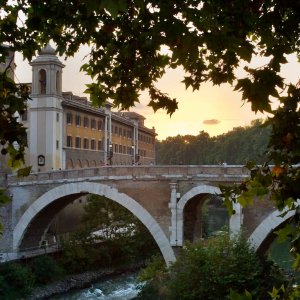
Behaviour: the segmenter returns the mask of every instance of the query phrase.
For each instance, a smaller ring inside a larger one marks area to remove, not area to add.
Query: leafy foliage
[[[17,114],[21,115],[26,111],[27,105],[27,99],[29,99],[29,88],[25,85],[21,85],[17,86],[8,74],[10,69],[10,65],[2,72],[0,72],[0,129],[1,156],[8,154],[10,158],[9,162],[9,166],[13,168],[20,167],[20,163],[24,162],[24,151],[27,146],[27,139],[26,130],[18,120]],[[0,54],[4,55],[2,50],[7,48],[0,46]],[[0,56],[0,63],[3,62],[3,56]]]
[[[252,202],[254,197],[264,197],[268,196],[274,203],[277,209],[281,211],[283,216],[290,211],[295,211],[295,216],[289,220],[295,225],[287,227],[277,232],[283,238],[288,238],[292,244],[292,252],[296,258],[295,265],[299,270],[300,255],[300,246],[299,207],[297,201],[300,197],[300,171],[299,167],[300,157],[300,131],[299,122],[300,118],[299,103],[300,90],[292,86],[288,87],[287,94],[279,98],[281,103],[276,113],[268,122],[272,128],[271,135],[268,146],[267,158],[267,162],[261,166],[257,166],[253,163],[246,164],[251,173],[251,177],[240,185],[234,186],[229,188],[225,187],[222,188],[223,195],[228,206],[232,208],[232,202],[239,202],[243,207]]]
[[[56,261],[52,258],[50,256],[44,255],[45,256],[40,256],[36,258],[30,263],[31,269],[34,274],[35,278],[35,284],[45,284],[51,282],[60,278],[64,275],[65,271],[59,266],[58,265]]]
[[[100,105],[110,98],[119,109],[128,109],[139,101],[140,91],[148,91],[150,99],[149,104],[155,110],[162,108],[171,114],[177,109],[177,101],[156,88],[155,82],[164,75],[167,68],[182,67],[185,72],[183,81],[187,88],[199,89],[203,82],[210,81],[216,85],[229,82],[237,90],[242,92],[244,101],[250,102],[254,111],[271,112],[270,100],[279,96],[278,90],[284,88],[284,80],[280,75],[281,66],[288,62],[285,56],[295,52],[299,54],[299,1],[288,1],[232,0],[225,2],[219,0],[209,1],[186,0],[182,1],[165,0],[153,1],[134,0],[102,1],[74,1],[70,3],[57,0],[42,2],[27,0],[1,3],[0,33],[0,44],[7,44],[12,51],[19,51],[29,60],[51,39],[56,44],[59,55],[73,56],[81,45],[88,44],[91,48],[88,62],[81,68],[95,80],[87,89],[94,103]],[[253,69],[250,64],[253,57],[258,55],[267,58],[267,64],[260,68]],[[243,66],[246,76],[238,79],[235,71]],[[6,51],[1,47],[2,60]]]
[[[283,206],[290,197],[295,201],[298,196],[299,167],[290,167],[299,163],[299,85],[285,82],[280,73],[282,65],[289,63],[286,56],[295,53],[300,56],[299,30],[300,2],[291,0],[285,1],[237,0],[223,1],[217,0],[209,1],[185,0],[181,1],[165,0],[145,1],[141,0],[117,1],[78,1],[66,2],[55,0],[41,2],[31,0],[4,2],[0,6],[0,45],[5,44],[13,51],[20,51],[29,61],[50,39],[56,44],[59,55],[73,56],[82,44],[88,44],[91,48],[88,63],[81,68],[95,80],[87,89],[94,104],[100,105],[110,98],[119,109],[128,109],[139,101],[139,92],[148,91],[150,99],[149,104],[155,110],[162,108],[171,114],[177,108],[176,99],[172,99],[157,88],[156,83],[164,74],[167,68],[182,67],[185,73],[183,81],[187,88],[199,89],[203,82],[211,81],[215,85],[230,83],[234,89],[241,92],[243,101],[250,102],[253,111],[270,112],[269,123],[272,129],[269,147],[269,159],[284,171],[281,176],[274,176],[280,187],[273,189],[276,205]],[[13,160],[21,159],[26,145],[24,128],[12,117],[15,112],[22,113],[29,93],[22,86],[18,87],[2,72],[0,85],[2,114],[5,125],[0,128],[11,128],[16,131],[4,136],[3,143]],[[265,57],[266,65],[254,69],[250,63],[255,56]],[[273,98],[281,102],[278,109],[272,110],[270,104]],[[7,47],[1,46],[0,51],[2,62],[7,52]],[[237,70],[243,68],[245,76],[237,76]],[[9,146],[16,141],[19,145],[19,150]]]
[[[1,299],[9,300],[12,299],[21,299],[29,295],[34,285],[34,276],[30,268],[21,265],[16,263],[5,263],[0,266],[0,289]]]
[[[156,299],[225,299],[231,295],[238,293],[242,293],[247,289],[252,295],[253,299],[271,299],[268,294],[268,289],[272,290],[272,286],[276,286],[280,287],[285,281],[284,277],[277,267],[269,261],[259,258],[246,240],[239,236],[231,241],[227,235],[223,235],[216,238],[212,238],[206,241],[201,241],[194,244],[187,244],[180,254],[177,260],[168,272],[159,267],[153,279],[146,284],[146,289],[149,289],[149,284],[160,296]],[[165,280],[161,279],[165,276]]]

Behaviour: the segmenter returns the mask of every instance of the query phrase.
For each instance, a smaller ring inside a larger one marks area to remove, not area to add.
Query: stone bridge
[[[219,185],[230,185],[240,182],[248,177],[248,171],[242,166],[180,166],[115,166],[96,168],[55,171],[44,173],[35,173],[21,179],[14,176],[8,176],[6,183],[12,202],[1,208],[1,215],[4,226],[4,233],[0,243],[0,253],[2,253],[2,261],[20,258],[24,255],[26,249],[38,247],[55,215],[75,199],[83,195],[91,194],[102,195],[122,205],[135,215],[147,228],[156,242],[167,264],[175,260],[176,248],[182,246],[187,238],[187,226],[196,228],[196,220],[205,199],[209,195],[216,195],[220,193]],[[246,229],[249,238],[257,249],[263,251],[268,246],[272,236],[272,232],[289,217],[289,213],[283,218],[278,217],[279,214],[268,200],[254,200],[254,206],[243,209],[237,204],[235,208],[236,214],[232,216],[229,222],[229,226],[232,233],[238,232],[242,226]]]

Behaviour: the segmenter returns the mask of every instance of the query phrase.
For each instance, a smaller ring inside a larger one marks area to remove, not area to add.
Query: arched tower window
[[[61,95],[61,73],[62,72],[58,71],[56,73],[56,93],[57,95]]]
[[[40,94],[46,94],[46,71],[43,69],[42,68],[39,72],[39,90]]]

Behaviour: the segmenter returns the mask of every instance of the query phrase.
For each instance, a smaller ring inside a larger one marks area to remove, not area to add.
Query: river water
[[[139,290],[138,285],[137,277],[138,273],[127,274],[119,275],[115,277],[94,283],[93,283],[91,287],[86,289],[73,291],[62,295],[48,298],[54,300],[81,300],[85,299],[94,300],[94,299],[101,300],[127,300],[131,299],[137,295]]]

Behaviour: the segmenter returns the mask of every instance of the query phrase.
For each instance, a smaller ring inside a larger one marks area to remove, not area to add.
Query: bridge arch
[[[54,188],[44,194],[35,201],[24,213],[17,224],[13,232],[13,250],[18,250],[25,232],[30,223],[39,212],[47,206],[62,197],[74,194],[89,193],[104,196],[118,203],[126,208],[131,212],[144,224],[151,234],[156,242],[162,254],[167,265],[176,260],[173,250],[164,232],[156,221],[145,208],[144,208],[132,198],[125,194],[120,192],[116,189],[109,186],[98,183],[83,182],[64,184]]]
[[[201,194],[220,194],[221,192],[219,188],[214,186],[206,185],[201,185],[194,187],[182,196],[179,201],[177,206],[179,210],[183,210],[188,201],[194,197],[195,196]]]
[[[183,238],[184,226],[184,209],[189,200],[198,195],[203,194],[220,194],[221,192],[219,188],[214,186],[208,185],[200,185],[195,187],[194,187],[183,195],[179,200],[177,204],[177,226],[176,243],[178,246],[182,246],[184,237]]]
[[[176,235],[177,245],[182,247],[184,236],[183,238],[184,222],[184,209],[189,200],[198,195],[203,194],[220,195],[221,191],[219,187],[214,186],[210,185],[200,185],[195,187],[194,187],[183,195],[180,199],[177,204],[177,223],[176,230],[177,234]],[[242,211],[240,204],[234,204],[234,209],[236,213],[230,217],[229,224],[229,228],[230,234],[234,235],[240,231],[243,222]]]
[[[280,215],[286,211],[286,210],[281,211],[277,210],[273,212],[259,224],[250,236],[248,240],[249,240],[255,249],[256,250],[263,253],[266,247],[266,243],[269,245],[268,237],[274,232],[274,230],[280,226],[293,216],[295,214],[295,210],[290,211],[287,213],[282,217]],[[300,205],[300,200],[298,200],[296,204]]]

